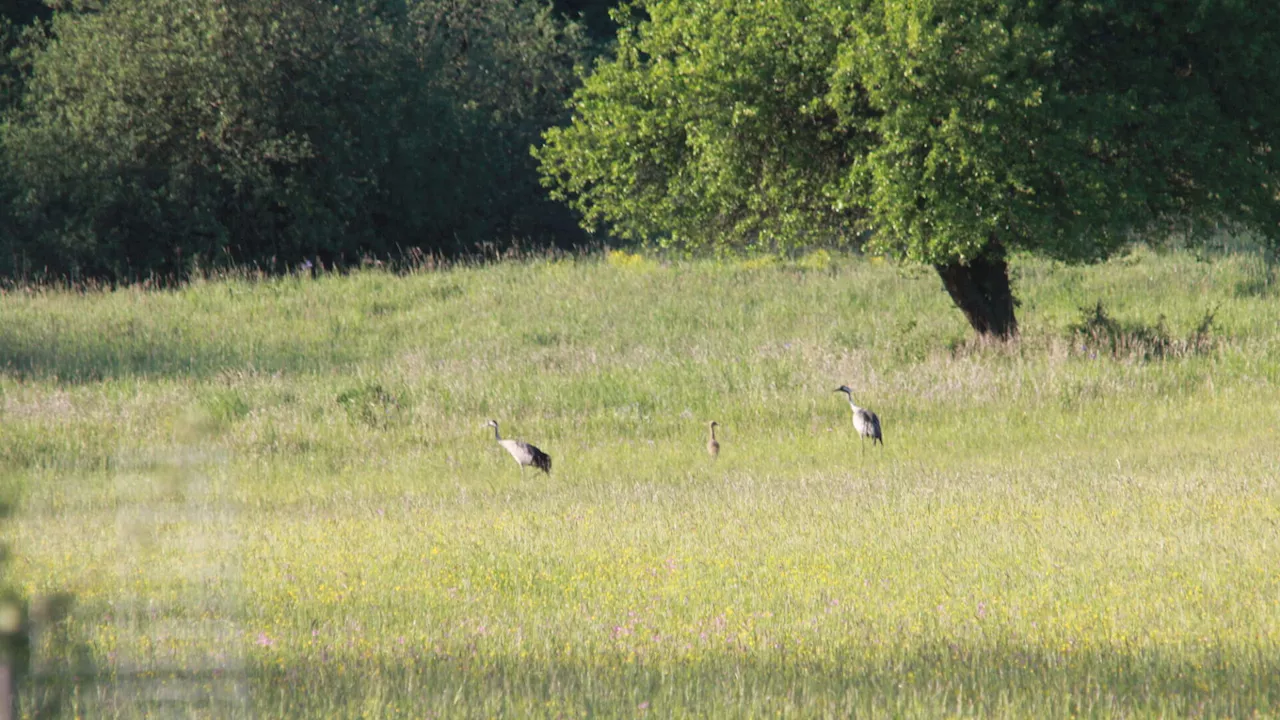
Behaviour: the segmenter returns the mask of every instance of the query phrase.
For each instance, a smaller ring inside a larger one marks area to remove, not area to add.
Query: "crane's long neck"
[[[498,426],[496,423],[492,425],[495,433],[495,440],[501,443],[501,438],[499,432]]]
[[[709,425],[710,436],[710,440],[715,442],[716,438],[716,433],[715,435],[716,425]]]
[[[850,393],[846,393],[848,401],[854,413],[858,413],[857,412],[862,409],[854,402]]]

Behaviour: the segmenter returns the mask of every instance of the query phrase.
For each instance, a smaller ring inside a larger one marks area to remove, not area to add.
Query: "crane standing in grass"
[[[520,467],[523,478],[524,467],[530,465],[542,470],[549,475],[551,467],[551,457],[535,446],[519,440],[501,439],[497,421],[490,419],[485,426],[494,428],[496,441],[514,458]]]
[[[715,430],[718,425],[717,421],[711,421],[709,424],[709,439],[706,446],[709,454],[713,459],[717,459],[720,451],[720,444],[716,438]]]
[[[873,446],[878,442],[883,449],[883,441],[880,420],[874,412],[860,407],[853,402],[851,389],[844,384],[832,392],[843,392],[847,395],[849,403],[852,409],[852,421],[855,429],[862,438],[862,447],[865,454],[865,438],[872,438]]]

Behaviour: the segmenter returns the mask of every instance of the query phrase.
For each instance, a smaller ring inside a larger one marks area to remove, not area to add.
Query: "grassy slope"
[[[177,292],[46,293],[0,297],[0,460],[21,507],[7,527],[12,575],[33,598],[61,592],[75,599],[70,619],[40,636],[40,681],[26,683],[25,706],[131,717],[175,704],[217,715],[634,714],[897,713],[1010,715],[1280,711],[1280,501],[1277,445],[1280,309],[1257,261],[1243,254],[1207,261],[1143,251],[1097,268],[1066,268],[1026,259],[1015,264],[1025,338],[1017,350],[958,348],[968,332],[931,275],[848,258],[813,257],[798,264],[653,263],[635,258],[527,262],[433,273],[200,283]],[[1216,350],[1158,362],[1092,357],[1072,345],[1064,328],[1098,298],[1121,320],[1166,323],[1181,338],[1216,306]],[[554,456],[553,476],[521,475],[480,425],[491,416]],[[860,454],[838,386],[845,381],[883,418],[885,452]],[[710,464],[702,448],[706,420],[722,423],[722,459]]]

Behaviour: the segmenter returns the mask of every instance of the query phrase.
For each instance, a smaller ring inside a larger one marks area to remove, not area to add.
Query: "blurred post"
[[[23,645],[23,612],[21,606],[11,599],[0,600],[0,720],[13,720],[17,715],[17,699],[15,677],[15,663],[20,661],[20,651]]]
[[[15,709],[13,679],[11,663],[7,657],[0,661],[0,720],[12,720],[15,716]]]

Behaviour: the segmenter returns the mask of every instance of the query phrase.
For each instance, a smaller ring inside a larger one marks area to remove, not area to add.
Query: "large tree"
[[[1184,3],[981,0],[863,0],[838,7],[812,0],[646,0],[640,12],[618,13],[623,24],[614,57],[598,62],[572,101],[573,123],[548,132],[537,154],[552,192],[581,210],[587,227],[604,226],[620,236],[692,247],[792,247],[821,242],[866,242],[870,250],[934,266],[948,291],[977,333],[1004,338],[1018,331],[1006,257],[1019,249],[1075,262],[1102,259],[1136,236],[1158,237],[1174,228],[1193,238],[1222,223],[1254,229],[1269,239],[1280,235],[1275,136],[1280,124],[1280,6],[1259,0]]]

